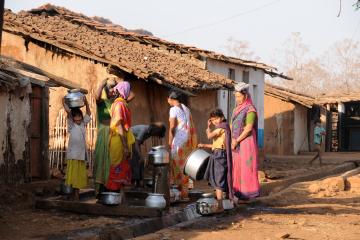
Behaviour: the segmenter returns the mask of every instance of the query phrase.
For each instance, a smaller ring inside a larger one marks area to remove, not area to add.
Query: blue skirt
[[[211,186],[216,189],[219,189],[223,191],[227,191],[228,190],[227,177],[227,173],[228,169],[227,164],[226,150],[219,149],[215,149],[210,156],[207,168],[205,172],[204,179],[208,181]]]

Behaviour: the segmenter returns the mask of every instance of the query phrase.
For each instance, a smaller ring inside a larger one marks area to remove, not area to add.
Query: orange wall
[[[295,105],[291,103],[269,96],[265,95],[264,102],[264,116],[265,120],[264,135],[264,154],[278,154],[283,155],[290,154],[294,154],[294,115]]]

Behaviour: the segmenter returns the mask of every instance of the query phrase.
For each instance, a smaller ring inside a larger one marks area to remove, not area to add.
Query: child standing
[[[219,211],[223,211],[222,201],[224,192],[231,192],[231,188],[228,187],[228,183],[231,183],[230,167],[231,160],[230,139],[230,129],[222,111],[220,109],[216,109],[210,113],[210,117],[208,121],[208,125],[206,130],[207,138],[212,141],[212,144],[199,144],[198,147],[207,148],[211,148],[212,152],[205,174],[204,179],[208,180],[209,184],[214,188],[216,193],[216,197],[219,202]],[[210,128],[212,125],[215,127],[212,131]]]
[[[323,136],[325,136],[325,129],[321,126],[321,122],[318,118],[315,122],[314,135],[314,142],[316,147],[315,151],[318,153],[314,156],[314,158],[310,160],[309,164],[311,165],[318,157],[319,159],[320,165],[322,165],[322,158],[321,154],[323,142]]]
[[[85,127],[91,120],[90,116],[91,114],[90,108],[87,100],[84,95],[84,100],[86,108],[86,113],[85,117],[80,109],[81,108],[70,108],[65,102],[65,97],[63,100],[63,106],[67,114],[68,133],[70,134],[68,146],[66,156],[67,162],[66,177],[65,184],[73,187],[74,188],[72,199],[75,200],[79,200],[79,190],[87,186],[86,154],[86,131]]]

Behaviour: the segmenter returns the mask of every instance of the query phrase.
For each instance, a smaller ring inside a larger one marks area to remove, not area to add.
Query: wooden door
[[[48,88],[36,85],[32,85],[31,104],[31,114],[30,137],[30,171],[32,179],[46,179],[48,176],[48,137],[49,139],[48,130]]]

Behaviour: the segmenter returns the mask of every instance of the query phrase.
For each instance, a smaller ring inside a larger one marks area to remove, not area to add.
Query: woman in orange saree
[[[112,191],[116,191],[121,190],[123,186],[131,184],[131,168],[129,162],[131,158],[131,149],[136,139],[130,129],[131,125],[131,113],[126,101],[130,93],[130,84],[125,81],[124,82],[120,82],[113,88],[118,92],[118,96],[112,104],[110,113],[111,117],[110,128],[109,151],[110,161],[111,159],[109,177],[105,187]]]

